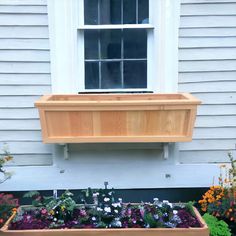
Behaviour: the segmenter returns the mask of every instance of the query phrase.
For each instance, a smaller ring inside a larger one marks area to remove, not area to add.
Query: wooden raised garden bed
[[[190,94],[182,93],[177,94],[108,94],[102,95],[98,94],[88,95],[46,95],[34,103],[39,110],[43,139],[44,143],[91,143],[106,142],[110,143],[121,142],[180,142],[191,141],[194,124],[196,115],[197,107],[201,102]]]
[[[208,228],[206,224],[199,213],[196,209],[194,209],[197,217],[202,227],[196,228],[139,228],[132,228],[110,229],[54,229],[32,230],[8,230],[9,225],[15,216],[16,212],[12,216],[2,228],[0,231],[0,235],[24,236],[28,235],[29,236],[65,236],[63,235],[70,236],[209,236],[209,232]]]

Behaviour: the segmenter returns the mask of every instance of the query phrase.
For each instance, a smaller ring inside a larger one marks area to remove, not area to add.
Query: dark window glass
[[[101,85],[102,89],[106,89],[121,88],[121,67],[120,62],[102,62],[101,69],[101,75],[102,73],[101,80]]]
[[[100,24],[121,24],[121,0],[100,0]]]
[[[136,0],[123,0],[123,23],[126,24],[136,24]]]
[[[124,32],[124,58],[127,59],[142,59],[147,58],[147,31],[144,29],[125,29]]]
[[[85,59],[98,59],[99,57],[98,42],[99,32],[96,30],[85,30],[84,34],[85,44]]]
[[[88,89],[98,89],[99,87],[99,63],[97,62],[85,62],[85,88]]]
[[[98,23],[98,0],[84,0],[84,19],[85,25],[97,25]]]
[[[149,1],[147,0],[139,0],[138,3],[138,23],[141,24],[145,24],[149,23]]]
[[[147,88],[147,61],[125,61],[124,64],[124,88]]]
[[[121,59],[121,30],[101,30],[101,58],[104,59]]]

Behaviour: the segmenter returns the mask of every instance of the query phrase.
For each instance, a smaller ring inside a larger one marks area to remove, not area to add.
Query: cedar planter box
[[[132,228],[110,229],[64,229],[32,230],[8,230],[8,226],[14,217],[16,213],[12,215],[12,216],[2,228],[0,232],[0,235],[24,236],[28,235],[29,236],[65,236],[63,235],[70,236],[209,236],[209,231],[207,226],[197,210],[195,210],[196,215],[202,227],[196,228],[149,228],[147,229],[143,228],[137,229],[139,228]]]
[[[201,102],[189,94],[181,94],[112,94],[100,95],[96,94],[90,95],[50,95],[44,96],[34,104],[39,110],[43,139],[44,143],[93,143],[106,142],[110,143],[123,142],[183,142],[192,140],[192,134],[196,115],[197,107]]]

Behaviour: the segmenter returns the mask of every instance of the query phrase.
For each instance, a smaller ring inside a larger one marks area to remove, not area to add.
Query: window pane
[[[124,32],[124,58],[127,59],[143,59],[147,58],[147,31],[144,29],[125,29]]]
[[[97,62],[85,62],[85,88],[88,89],[98,89],[99,87],[99,63]]]
[[[121,30],[101,30],[101,58],[104,59],[120,59],[121,57]]]
[[[121,69],[120,62],[102,62],[101,69],[102,78],[101,85],[102,89],[106,89],[121,88]]]
[[[147,0],[139,0],[138,3],[138,23],[141,24],[145,24],[149,23],[149,1]]]
[[[85,44],[85,59],[98,59],[99,54],[98,47],[98,40],[99,32],[94,30],[85,30],[84,34]]]
[[[136,24],[136,0],[123,0],[123,23],[126,24]]]
[[[101,10],[100,19],[100,24],[121,24],[121,0],[101,0],[100,3],[100,12]]]
[[[124,64],[124,88],[147,88],[147,61],[125,61]]]
[[[98,0],[84,0],[84,19],[85,25],[97,25],[98,23]]]

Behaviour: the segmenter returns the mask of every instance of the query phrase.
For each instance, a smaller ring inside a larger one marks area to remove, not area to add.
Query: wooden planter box
[[[134,228],[110,229],[72,229],[40,230],[8,230],[8,226],[13,218],[14,218],[16,213],[12,215],[12,216],[2,228],[0,232],[0,235],[13,236],[55,236],[95,236],[209,236],[209,231],[207,226],[197,210],[195,209],[196,216],[201,224],[202,228],[158,228],[146,229],[144,228],[140,229]]]
[[[180,142],[191,141],[194,124],[196,115],[197,107],[201,102],[189,94],[129,94],[83,95],[46,95],[34,103],[39,110],[43,139],[44,143],[91,143],[106,142],[110,143],[121,142]]]

